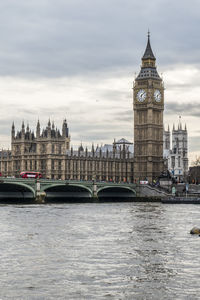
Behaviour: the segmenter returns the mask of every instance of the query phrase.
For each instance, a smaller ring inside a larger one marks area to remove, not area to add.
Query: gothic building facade
[[[22,124],[22,129],[15,134],[15,128],[14,124],[12,125],[11,136],[11,141],[12,163],[11,169],[14,176],[19,176],[20,171],[40,171],[46,178],[59,177],[61,171],[63,167],[63,159],[65,156],[67,150],[69,150],[70,144],[70,140],[69,131],[66,120],[63,121],[62,132],[61,132],[49,121],[47,127],[41,131],[39,120],[36,128],[36,134],[30,130],[28,124],[25,130],[24,121]]]
[[[85,150],[81,144],[76,152],[70,145],[70,138],[69,131],[66,120],[64,120],[61,133],[49,120],[47,127],[41,131],[39,120],[36,129],[36,134],[27,127],[22,123],[21,130],[16,133],[14,124],[12,125],[11,136],[11,151],[0,151],[0,170],[3,176],[12,176],[19,177],[21,171],[34,171],[41,172],[44,178],[70,180],[92,180],[122,182],[133,182],[133,154],[128,148],[133,144],[123,139],[113,143],[112,147],[95,147],[92,145],[90,152],[86,147]]]
[[[166,162],[166,167],[174,178],[178,181],[183,181],[186,179],[188,172],[188,134],[186,124],[183,128],[181,121],[180,119],[179,122],[177,130],[173,124],[172,134],[171,134],[169,126],[168,125],[168,129],[164,131],[164,150],[163,155]],[[171,141],[172,139],[172,143],[171,145]]]

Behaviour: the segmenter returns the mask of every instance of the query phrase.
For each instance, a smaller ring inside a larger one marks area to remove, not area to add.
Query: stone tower
[[[164,142],[163,140],[164,149],[163,154],[164,152],[165,163],[167,166],[168,170],[174,178],[178,181],[185,181],[188,173],[188,134],[186,124],[183,128],[181,121],[181,117],[179,117],[179,123],[177,128],[176,129],[174,124],[173,126],[172,133],[172,146],[170,146],[170,131],[168,126],[168,130],[164,131]]]
[[[134,180],[143,180],[147,179],[150,183],[155,178],[159,176],[163,170],[163,121],[164,99],[164,87],[163,82],[156,69],[156,59],[151,48],[149,31],[146,49],[142,58],[142,62],[141,69],[138,76],[136,78],[133,87],[134,126]]]
[[[177,131],[173,125],[172,138],[172,151],[176,153],[177,152],[184,153],[184,156],[187,156],[188,148],[187,143],[188,145],[188,138],[186,125],[185,124],[185,128],[182,128],[181,118],[179,116],[179,122]]]
[[[185,128],[182,128],[181,119],[180,117],[178,127],[177,131],[173,125],[172,136],[172,149],[171,160],[170,167],[171,165],[171,170],[170,170],[175,177],[180,180],[185,178],[187,174],[188,170],[188,135],[186,126],[185,124]]]

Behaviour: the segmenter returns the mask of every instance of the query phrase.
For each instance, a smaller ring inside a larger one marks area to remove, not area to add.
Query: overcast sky
[[[148,28],[151,33],[151,43],[153,51],[157,59],[158,72],[162,74],[165,84],[165,105],[164,120],[166,125],[178,124],[178,116],[182,115],[182,122],[187,124],[189,136],[189,144],[190,156],[193,160],[196,155],[200,155],[200,111],[199,107],[200,97],[200,0],[181,1],[161,0],[144,1],[126,0],[36,0],[32,1],[22,0],[0,0],[0,101],[1,105],[0,116],[0,148],[10,148],[10,132],[12,121],[16,122],[16,131],[20,129],[22,121],[28,122],[31,129],[35,129],[36,123],[39,117],[42,126],[46,126],[49,118],[54,121],[57,127],[61,128],[63,118],[67,118],[70,131],[72,144],[76,146],[82,141],[84,145],[90,146],[92,142],[96,144],[112,143],[114,138],[119,139],[123,137],[133,141],[132,85],[135,75],[139,72],[142,56],[146,46]]]

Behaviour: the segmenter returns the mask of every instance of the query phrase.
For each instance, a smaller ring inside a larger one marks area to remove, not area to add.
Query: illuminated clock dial
[[[156,102],[160,102],[161,100],[161,92],[159,90],[155,90],[154,93],[154,98]]]
[[[137,98],[139,102],[143,102],[146,98],[146,94],[145,90],[141,89],[140,89],[137,94]]]

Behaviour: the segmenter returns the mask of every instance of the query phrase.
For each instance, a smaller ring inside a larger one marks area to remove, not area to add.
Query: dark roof
[[[150,59],[154,61],[152,65],[151,63],[146,65],[145,63],[143,64],[142,65],[140,72],[136,79],[136,80],[147,79],[151,78],[154,79],[158,80],[162,80],[159,75],[156,68],[155,63],[156,58],[155,57],[151,48],[150,41],[150,35],[148,31],[148,39],[146,49],[144,54],[142,58],[142,61],[146,59]]]
[[[142,67],[140,72],[138,76],[137,75],[137,79],[143,79],[150,78],[157,79],[161,80],[161,79],[157,71],[156,67],[147,68],[143,67]]]
[[[114,143],[117,144],[127,144],[131,145],[134,143],[129,142],[129,141],[123,138],[121,138],[121,139]]]
[[[148,39],[146,49],[142,58],[143,59],[149,59],[149,58],[154,60],[156,59],[151,48],[150,39],[150,35],[148,31]]]

